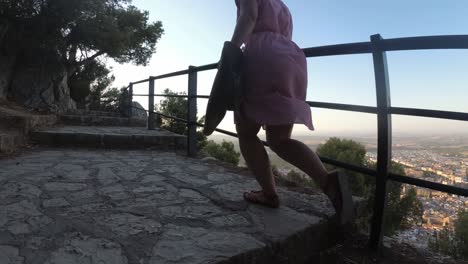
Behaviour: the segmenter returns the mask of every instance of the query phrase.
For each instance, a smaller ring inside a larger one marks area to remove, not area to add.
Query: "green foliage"
[[[17,54],[17,63],[18,69],[25,65],[29,68],[39,68],[41,74],[31,81],[32,84],[39,83],[45,78],[49,78],[55,82],[60,82],[65,74],[68,79],[72,98],[81,104],[85,103],[85,99],[91,94],[91,103],[96,104],[102,92],[109,87],[114,80],[114,76],[109,76],[110,70],[105,67],[105,59],[112,59],[119,63],[133,63],[137,65],[147,65],[163,32],[162,22],[158,21],[153,23],[149,23],[149,13],[138,9],[132,5],[130,0],[81,0],[77,1],[63,0],[0,0],[0,49],[5,42],[14,47],[13,55]]]
[[[411,188],[401,199],[398,206],[399,210],[399,216],[400,226],[404,229],[409,229],[414,224],[421,225],[423,221],[422,217],[424,210],[421,203],[417,197],[417,193],[415,188]]]
[[[299,186],[308,187],[317,187],[316,183],[308,176],[295,170],[290,170],[286,176],[287,179],[298,184]]]
[[[148,23],[148,12],[139,10],[128,0],[82,0],[78,1],[60,0],[1,0],[0,5],[1,15],[6,18],[15,27],[22,30],[18,45],[31,56],[38,52],[39,58],[45,53],[55,54],[70,66],[80,66],[91,61],[102,55],[112,58],[120,63],[132,62],[138,65],[146,65],[155,50],[155,45],[163,33],[162,25],[160,21],[153,23]]]
[[[438,232],[434,232],[433,236],[428,243],[428,247],[432,250],[447,255],[451,256],[458,259],[468,260],[468,211],[462,209],[459,212],[453,228],[446,227],[442,230]]]
[[[405,194],[402,194],[402,184],[394,181],[387,181],[387,203],[384,222],[384,231],[385,235],[392,235],[399,230],[407,229],[414,225],[418,225],[422,224],[423,207],[421,201],[417,198],[417,194],[415,188],[409,188]],[[368,198],[368,212],[372,212],[373,208],[372,208],[374,200],[375,188],[375,180],[371,178],[370,192]],[[402,175],[406,175],[403,166],[398,163],[391,161],[390,171],[396,174]],[[377,164],[369,164],[370,167],[376,169]],[[369,221],[371,215],[369,213]]]
[[[207,141],[207,137],[199,130],[197,133],[197,146],[199,150],[203,150],[205,153],[219,160],[233,164],[237,166],[240,159],[240,153],[236,152],[233,143],[224,141],[220,144],[218,144],[213,141]],[[188,109],[187,98],[183,97],[164,97],[164,99],[160,101],[160,104],[154,107],[162,114],[186,120],[187,118]],[[162,121],[161,128],[165,129],[178,134],[187,135],[187,124],[170,118],[162,117]],[[165,89],[163,93],[170,96],[179,95],[186,95],[186,93],[178,93],[174,92],[169,89]],[[204,123],[204,116],[198,120],[198,123]]]
[[[408,228],[415,224],[421,223],[423,211],[421,202],[417,199],[415,190],[411,189],[401,198],[402,188],[401,184],[389,181],[387,185],[388,198],[384,223],[384,231],[386,235],[392,235],[398,230]],[[324,144],[320,145],[317,149],[317,153],[322,156],[359,166],[376,168],[376,164],[368,164],[365,157],[366,153],[365,147],[361,144],[352,140],[335,138],[331,138]],[[362,197],[367,200],[367,207],[361,218],[357,220],[357,226],[363,229],[367,229],[372,215],[375,187],[375,179],[349,170],[344,170],[345,174],[349,176],[349,180],[353,195]],[[392,162],[391,167],[391,171],[401,175],[405,175],[404,168],[399,164]],[[335,167],[326,165],[328,169],[335,169]]]
[[[100,110],[107,111],[111,111],[116,112],[120,110],[119,107],[121,106],[121,102],[123,94],[123,90],[124,88],[119,89],[115,87],[114,87],[101,92],[103,94],[99,96],[97,101],[98,107],[95,108]]]
[[[317,153],[322,156],[337,160],[358,166],[366,166],[366,158],[365,160],[366,151],[365,146],[361,144],[352,140],[336,138],[337,137],[332,137],[324,144],[319,145],[317,149]],[[369,195],[371,183],[367,177],[359,173],[353,171],[345,170],[346,175],[350,175],[349,180],[353,194],[355,195],[364,197]],[[329,170],[337,168],[333,166],[325,165]]]
[[[187,98],[183,97],[165,97],[161,100],[159,105],[155,105],[155,109],[159,112],[165,115],[187,120],[188,106]],[[172,132],[182,135],[187,135],[188,131],[186,123],[175,120],[170,118],[162,117],[161,129],[162,128]],[[199,129],[197,132],[197,148],[200,150],[204,148],[207,143],[207,138]],[[169,89],[165,89],[163,92],[164,95],[168,95],[172,96],[177,95],[186,95],[186,92],[178,93],[174,92]],[[204,117],[198,120],[199,123],[203,123]]]
[[[410,188],[401,198],[401,185],[393,182],[390,182],[388,188],[387,206],[386,208],[384,224],[385,230],[385,234],[390,235],[394,234],[396,231],[411,228],[414,224],[418,225],[422,224],[422,219],[423,211],[422,204],[417,197],[415,188]]]
[[[187,98],[181,97],[165,97],[160,102],[159,106],[154,107],[161,113],[165,115],[187,120],[188,107]],[[187,135],[187,127],[186,123],[181,122],[174,119],[168,118],[163,117],[161,127],[172,132],[183,135]],[[184,93],[179,93],[174,92],[169,89],[165,89],[163,93],[165,95],[173,96],[176,95],[186,95],[185,91]]]
[[[452,256],[456,256],[456,247],[453,235],[454,231],[447,227],[443,227],[445,228],[438,232],[436,230],[433,235],[433,236],[428,242],[428,246],[432,251],[441,253],[445,255]]]
[[[455,235],[454,235],[457,247],[457,255],[462,258],[467,259],[468,259],[468,211],[466,210],[461,210],[458,214],[457,220],[455,223]]]
[[[115,79],[114,75],[110,75],[110,70],[104,64],[94,61],[82,66],[70,76],[69,81],[69,85],[71,93],[71,96],[75,101],[83,103],[87,96],[91,95],[90,102],[99,102],[103,92],[107,88],[112,84]]]
[[[237,166],[239,162],[240,158],[240,153],[235,151],[233,143],[223,140],[221,144],[218,144],[211,140],[209,140],[203,150],[209,155],[219,160],[227,162]]]
[[[307,175],[298,171],[294,170],[290,170],[286,175],[279,171],[278,167],[274,165],[271,166],[271,167],[273,175],[275,178],[275,180],[279,185],[293,187],[307,187],[316,188],[318,187],[314,181]]]

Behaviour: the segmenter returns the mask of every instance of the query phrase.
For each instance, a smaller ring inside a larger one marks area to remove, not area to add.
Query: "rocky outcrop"
[[[132,118],[141,119],[147,119],[148,116],[146,111],[143,107],[142,105],[137,102],[132,102],[131,116]]]
[[[5,98],[7,97],[9,85],[12,77],[13,69],[16,59],[16,49],[14,43],[9,39],[7,39],[7,34],[9,30],[8,24],[1,21],[0,28],[0,98]]]
[[[64,67],[54,70],[50,70],[50,67],[45,66],[27,65],[21,65],[15,72],[11,83],[9,96],[14,99],[14,100],[23,104],[27,107],[42,110],[47,110],[55,112],[62,112],[76,108],[76,103],[70,98],[70,90],[68,84],[68,74]]]
[[[11,79],[12,71],[15,60],[15,56],[8,56],[0,54],[0,98],[6,98],[8,93],[8,89]]]
[[[52,54],[47,54],[47,56],[37,57],[37,52],[31,51],[26,52],[19,47],[18,40],[18,29],[10,27],[0,19],[0,98],[9,98],[29,108],[58,112],[62,112],[67,110],[76,108],[76,103],[70,98],[70,90],[68,86],[68,73],[66,67]]]

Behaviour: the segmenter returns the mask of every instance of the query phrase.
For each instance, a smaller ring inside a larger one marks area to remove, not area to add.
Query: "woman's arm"
[[[239,5],[240,13],[236,25],[231,41],[235,45],[240,47],[246,40],[248,36],[252,33],[256,23],[258,15],[258,7],[257,0],[239,0]]]

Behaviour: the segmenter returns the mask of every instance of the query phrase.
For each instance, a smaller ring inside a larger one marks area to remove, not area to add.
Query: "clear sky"
[[[371,35],[378,33],[387,38],[434,35],[468,34],[468,1],[458,0],[285,0],[293,15],[294,25],[293,40],[302,48],[326,45],[367,41]],[[150,21],[162,20],[165,32],[157,47],[157,52],[147,67],[113,64],[117,86],[123,86],[133,81],[186,68],[190,65],[198,66],[215,62],[219,59],[223,42],[231,37],[236,18],[236,8],[233,0],[138,0],[133,2],[137,7],[150,12]],[[387,54],[389,66],[392,106],[468,112],[468,50],[433,51],[392,52]],[[308,59],[309,83],[307,100],[330,102],[375,106],[375,89],[371,54]],[[376,115],[312,108],[313,121],[316,128],[316,132],[310,132],[303,125],[295,126],[295,133],[317,135],[348,133],[376,133]],[[446,121],[424,118],[393,116],[394,133],[468,133],[468,122]],[[187,91],[187,77],[179,77],[156,82],[157,93],[168,87],[176,91]],[[198,74],[198,94],[209,94],[215,71]],[[232,113],[228,113],[220,128],[234,131]],[[203,116],[207,100],[199,99],[199,116]],[[135,93],[147,93],[147,83],[135,87]],[[143,106],[147,107],[147,98],[136,98]],[[160,98],[154,100],[159,103]]]

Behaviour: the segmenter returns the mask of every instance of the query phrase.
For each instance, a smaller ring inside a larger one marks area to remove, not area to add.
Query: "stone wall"
[[[13,40],[15,38],[14,34],[16,34],[10,30],[7,23],[3,23],[1,20],[0,29],[0,98],[6,98],[8,93],[8,89],[12,76],[13,69],[16,59],[16,46]]]
[[[6,98],[8,91],[9,84],[11,80],[12,70],[15,59],[13,56],[7,56],[0,54],[0,98]]]
[[[29,108],[58,112],[62,112],[67,110],[76,108],[76,103],[70,98],[70,90],[68,86],[68,74],[64,65],[61,65],[60,60],[49,56],[38,60],[30,60],[31,54],[25,54],[19,50],[19,46],[17,42],[19,38],[17,35],[18,30],[10,27],[0,19],[0,98],[6,98],[11,99]]]
[[[17,68],[13,76],[9,96],[15,100],[15,101],[23,103],[26,107],[41,110],[48,110],[56,112],[64,112],[68,110],[76,108],[76,103],[71,99],[67,73],[64,69],[59,69],[55,71],[51,71],[49,67],[37,65],[22,65]]]

